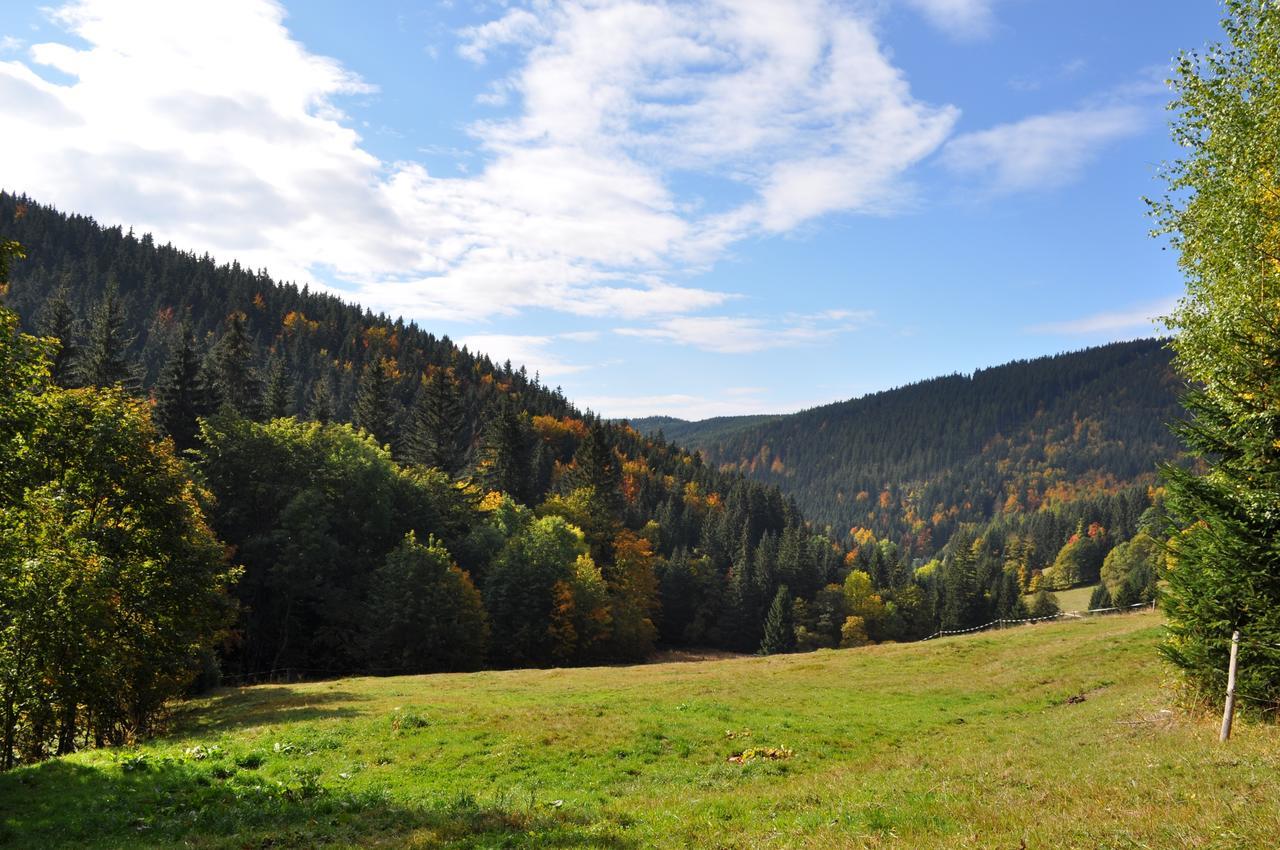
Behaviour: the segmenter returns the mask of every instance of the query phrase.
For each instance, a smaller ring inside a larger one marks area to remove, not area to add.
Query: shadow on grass
[[[191,845],[234,848],[350,846],[354,845],[479,847],[512,846],[558,848],[632,848],[636,842],[618,834],[618,827],[561,810],[525,811],[481,804],[469,797],[405,804],[384,791],[352,791],[319,782],[316,774],[298,770],[284,780],[237,769],[230,763],[165,759],[153,763],[137,757],[99,768],[57,760],[0,774],[0,848],[115,847]]]
[[[359,717],[364,713],[350,705],[368,699],[360,695],[343,691],[316,692],[311,690],[299,690],[286,686],[267,686],[263,685],[224,691],[179,708],[175,716],[176,725],[191,732],[220,732],[261,725],[275,725],[322,719]]]

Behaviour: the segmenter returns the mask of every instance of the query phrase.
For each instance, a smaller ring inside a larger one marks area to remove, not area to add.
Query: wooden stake
[[[1240,635],[1239,630],[1234,630],[1232,637],[1228,674],[1227,690],[1220,736],[1220,741],[1224,742],[1229,739],[1232,727],[1234,709],[1238,651]]]

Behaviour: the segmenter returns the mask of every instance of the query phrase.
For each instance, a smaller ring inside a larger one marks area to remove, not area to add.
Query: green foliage
[[[129,349],[135,339],[127,330],[123,301],[114,280],[108,284],[100,301],[94,307],[89,316],[87,339],[75,362],[74,374],[79,385],[103,387],[120,386],[133,390],[139,385],[136,367],[130,362]]]
[[[1130,541],[1119,544],[1108,553],[1100,572],[1101,582],[1113,604],[1123,606],[1152,601],[1156,595],[1158,578],[1164,570],[1165,544],[1145,532],[1141,532]]]
[[[380,357],[375,356],[370,358],[361,375],[356,403],[353,413],[353,421],[355,425],[373,436],[379,445],[389,445],[394,431],[394,419],[391,401],[390,381],[385,365]]]
[[[1101,568],[1110,548],[1110,542],[1105,530],[1100,525],[1093,525],[1086,529],[1079,529],[1060,550],[1052,565],[1042,573],[1042,586],[1054,590],[1063,590],[1084,584],[1092,584],[1098,581]]]
[[[1061,609],[1056,595],[1043,587],[1032,597],[1032,601],[1028,609],[1028,616],[1032,618],[1043,618],[1052,617],[1060,613]]]
[[[261,380],[255,363],[257,356],[255,345],[248,332],[245,313],[235,310],[226,319],[225,332],[212,352],[214,381],[222,406],[232,413],[249,419],[258,418],[262,409],[262,391]]]
[[[1169,193],[1153,205],[1159,232],[1170,236],[1186,279],[1187,293],[1166,322],[1177,333],[1172,342],[1177,367],[1193,386],[1184,403],[1191,418],[1177,431],[1191,454],[1201,460],[1202,475],[1182,469],[1167,469],[1168,506],[1175,526],[1162,600],[1171,620],[1165,654],[1186,671],[1190,685],[1203,692],[1219,690],[1226,672],[1229,634],[1238,628],[1249,642],[1241,666],[1241,691],[1261,700],[1280,699],[1280,651],[1266,647],[1280,643],[1280,364],[1280,178],[1274,155],[1280,140],[1280,9],[1265,0],[1226,0],[1222,41],[1201,54],[1184,54],[1179,60],[1173,81],[1173,137],[1186,154],[1164,168]]]
[[[199,428],[198,419],[213,412],[213,392],[206,382],[198,352],[189,326],[184,325],[161,373],[155,389],[155,407],[154,414],[157,425],[174,440],[175,446],[181,450],[192,448],[195,444]]]
[[[165,701],[182,692],[198,671],[201,658],[229,622],[231,607],[224,590],[234,576],[202,513],[203,494],[190,483],[186,468],[154,431],[147,404],[128,397],[121,388],[64,390],[52,385],[42,347],[14,331],[15,316],[0,310],[0,442],[4,483],[0,494],[0,769],[53,752],[66,753],[90,741],[119,743],[148,732]]]
[[[403,455],[411,462],[453,473],[461,469],[464,452],[463,437],[463,412],[458,384],[445,369],[437,368],[421,383],[410,411],[410,423],[405,437]]]
[[[399,673],[419,673],[476,669],[483,664],[487,652],[488,626],[481,598],[468,576],[455,565],[447,549],[433,536],[421,545],[411,531],[374,574],[367,609],[368,639],[370,646],[370,659],[376,667]]]
[[[442,473],[401,468],[371,438],[346,425],[326,425],[281,419],[262,424],[223,415],[204,422],[196,461],[217,500],[211,517],[220,537],[235,548],[246,571],[236,590],[245,608],[241,640],[227,664],[238,673],[252,674],[284,667],[320,672],[364,669],[370,662],[363,649],[366,630],[380,625],[368,618],[366,597],[371,579],[411,530],[422,540],[433,534],[450,550],[462,552],[473,516],[470,494]],[[384,655],[393,649],[379,645]]]
[[[770,606],[764,625],[764,633],[759,652],[766,655],[793,652],[796,648],[795,625],[793,615],[794,598],[784,584],[778,590]]]

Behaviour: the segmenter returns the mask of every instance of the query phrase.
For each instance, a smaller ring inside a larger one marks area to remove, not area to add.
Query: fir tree
[[[75,369],[79,354],[78,336],[80,323],[70,303],[68,287],[64,282],[54,293],[41,311],[38,327],[40,335],[58,340],[59,346],[50,363],[51,376],[57,384],[63,387],[73,386],[75,379]]]
[[[574,460],[579,485],[592,487],[612,515],[620,514],[622,509],[621,474],[615,453],[604,425],[598,420],[593,422],[586,436],[575,453]]]
[[[268,364],[267,379],[263,401],[263,413],[268,418],[279,418],[287,416],[292,412],[293,380],[281,356],[272,356]]]
[[[310,417],[316,421],[326,424],[335,418],[335,403],[332,376],[326,371],[322,376],[315,380],[312,386],[308,409]]]
[[[408,461],[424,466],[438,468],[453,475],[461,466],[461,435],[463,424],[463,415],[457,383],[444,369],[437,368],[421,383],[410,413],[410,420],[404,443],[403,454]]]
[[[155,391],[154,420],[173,440],[177,449],[187,449],[195,445],[198,431],[198,418],[209,414],[213,408],[190,326],[184,323],[174,347],[159,376]]]
[[[794,619],[794,600],[788,588],[784,585],[779,587],[768,612],[764,625],[764,636],[760,646],[760,652],[765,655],[792,652],[796,647]]]
[[[532,458],[532,438],[528,424],[514,396],[504,395],[491,416],[481,446],[477,467],[478,477],[489,490],[509,493],[518,500],[526,501]]]
[[[381,446],[391,442],[393,434],[391,403],[391,383],[382,359],[376,355],[371,357],[363,370],[357,392],[357,398],[353,416],[354,424],[372,435]]]
[[[261,383],[255,366],[256,358],[255,346],[247,331],[245,315],[237,310],[228,317],[225,331],[214,350],[213,355],[216,385],[222,406],[239,416],[249,419],[257,419],[261,412]]]
[[[97,303],[91,312],[86,343],[78,358],[75,369],[76,380],[80,385],[105,387],[120,385],[131,390],[136,389],[140,383],[137,371],[130,362],[128,351],[135,337],[127,331],[124,306],[115,283],[110,281],[101,300]]]
[[[1240,690],[1268,703],[1280,695],[1280,599],[1280,394],[1279,247],[1276,226],[1280,181],[1274,161],[1280,131],[1280,9],[1264,0],[1227,0],[1224,22],[1225,42],[1210,48],[1207,56],[1180,56],[1172,86],[1175,90],[1173,134],[1186,156],[1165,169],[1170,193],[1155,206],[1162,232],[1170,234],[1187,281],[1187,293],[1165,322],[1176,334],[1172,341],[1177,368],[1194,388],[1184,401],[1191,418],[1176,430],[1202,469],[1166,468],[1167,499],[1173,526],[1162,603],[1169,619],[1164,653],[1187,673],[1192,686],[1217,694],[1224,684],[1231,634],[1237,628],[1248,643],[1239,681]],[[1124,582],[1112,592],[1116,603],[1141,595],[1139,589]]]

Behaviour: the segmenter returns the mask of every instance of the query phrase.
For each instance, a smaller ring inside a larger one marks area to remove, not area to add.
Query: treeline
[[[2,234],[27,246],[28,258],[17,266],[6,296],[28,329],[56,342],[50,363],[53,380],[64,387],[110,386],[152,401],[155,421],[214,495],[208,519],[245,571],[235,589],[241,616],[219,662],[227,674],[250,675],[278,667],[337,672],[563,663],[644,657],[658,639],[748,650],[759,648],[769,603],[784,582],[802,596],[839,578],[843,552],[809,531],[798,509],[776,489],[708,468],[697,455],[580,412],[535,377],[468,352],[417,328],[232,265],[223,265],[18,198],[0,194]],[[472,615],[466,653],[447,659],[396,649],[393,638],[369,632],[387,619],[374,599],[392,599],[391,561],[407,575],[447,562],[439,578],[451,587],[437,615],[481,601],[483,628]],[[698,589],[671,600],[692,579],[696,562]]]
[[[30,334],[4,309],[3,364],[0,542],[0,694],[6,763],[146,733],[163,701],[188,687],[254,679],[282,669],[312,676],[591,663],[645,658],[658,644],[775,652],[911,639],[1024,610],[1023,593],[1091,579],[1093,567],[1057,569],[1083,538],[1110,547],[1134,535],[1156,494],[1127,488],[962,525],[936,560],[924,564],[914,548],[861,527],[843,545],[814,530],[779,488],[704,464],[701,455],[578,410],[533,376],[464,351],[415,327],[271,279],[0,193],[0,240],[29,246],[4,293]],[[1123,586],[1145,550],[1136,550],[1113,570]]]
[[[1171,372],[1169,352],[1159,340],[1139,340],[939,378],[849,401],[761,421],[728,419],[675,425],[683,444],[701,450],[712,464],[783,488],[809,517],[852,546],[853,537],[870,533],[876,540],[890,540],[914,558],[929,559],[943,551],[964,526],[998,521],[1025,522],[1036,543],[1033,569],[1048,568],[1080,517],[1072,502],[1096,506],[1098,515],[1086,517],[1128,537],[1149,500],[1145,490],[1156,483],[1156,466],[1179,455],[1169,424],[1183,417],[1177,400],[1184,384]],[[636,424],[655,433],[671,423],[655,420]]]

